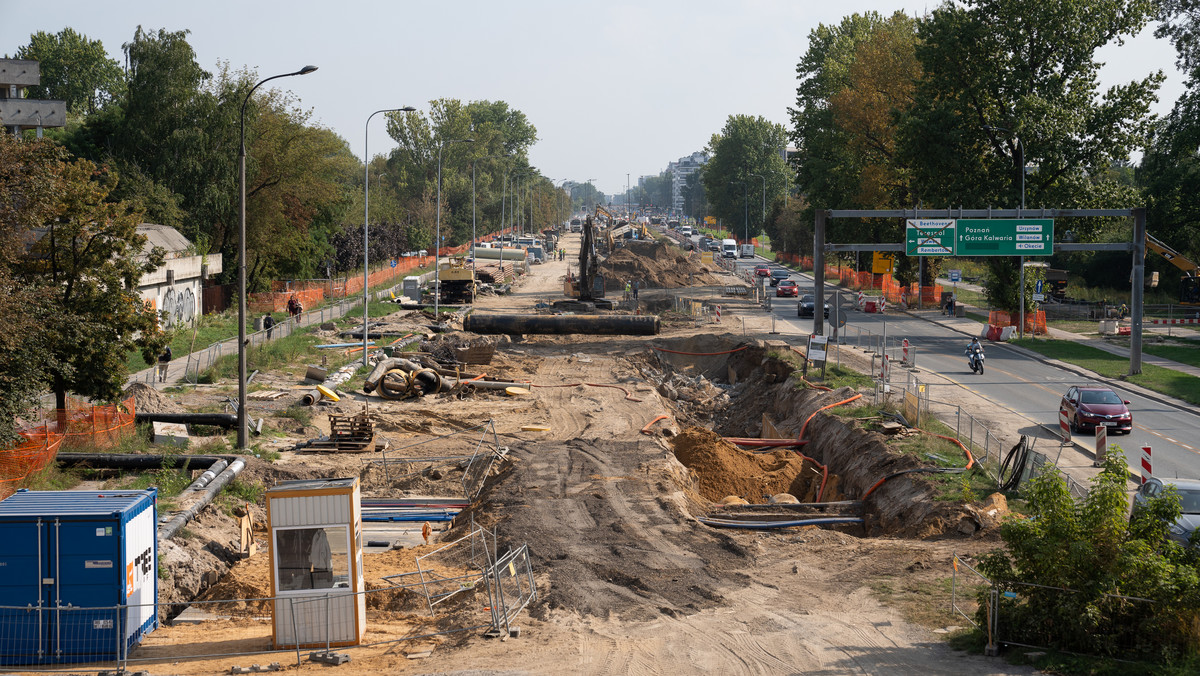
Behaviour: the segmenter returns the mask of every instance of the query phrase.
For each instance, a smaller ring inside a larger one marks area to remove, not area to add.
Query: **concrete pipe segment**
[[[480,334],[580,334],[603,335],[657,335],[660,330],[660,319],[655,315],[622,315],[600,316],[568,315],[529,315],[483,314],[473,313],[464,318],[464,330]]]

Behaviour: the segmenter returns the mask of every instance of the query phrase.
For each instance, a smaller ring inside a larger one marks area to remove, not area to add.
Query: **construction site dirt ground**
[[[468,592],[435,617],[408,598],[368,599],[367,646],[341,649],[352,657],[336,673],[605,674],[727,673],[914,674],[1023,674],[1036,672],[1004,661],[952,650],[944,638],[968,622],[948,607],[952,555],[971,561],[1000,545],[995,519],[970,506],[936,504],[918,480],[899,486],[873,525],[752,531],[714,529],[695,520],[713,507],[699,471],[689,470],[673,452],[677,436],[722,448],[693,449],[695,457],[720,459],[724,442],[706,440],[707,428],[728,435],[757,436],[763,412],[789,430],[818,400],[789,403],[783,375],[766,360],[768,328],[750,302],[725,302],[725,323],[676,315],[664,320],[660,336],[522,336],[500,339],[491,365],[476,367],[492,376],[533,384],[527,396],[480,391],[467,398],[439,395],[393,402],[351,391],[336,404],[318,406],[310,423],[293,422],[260,447],[281,453],[275,461],[251,460],[245,479],[266,483],[293,478],[361,476],[366,498],[454,493],[460,475],[438,473],[413,486],[382,479],[369,463],[381,454],[319,454],[291,451],[296,443],[329,431],[323,412],[358,413],[368,403],[381,440],[396,449],[492,421],[509,459],[440,542],[466,533],[466,519],[496,531],[501,545],[530,548],[539,599],[518,617],[519,637],[489,640],[482,629],[451,631],[486,621],[487,594]],[[129,668],[156,674],[228,674],[230,666],[279,661],[289,672],[331,669],[286,652],[230,657],[271,648],[271,625],[264,607],[249,607],[231,619],[160,627],[133,652]],[[209,509],[191,526],[191,536],[167,547],[166,565],[191,569],[193,591],[205,600],[270,596],[265,552],[239,562],[226,554],[237,536],[234,519]],[[482,296],[476,306],[479,312],[533,312],[536,304],[561,298],[563,278],[576,259],[579,235],[566,235],[567,260],[538,265],[505,296]],[[382,576],[411,571],[414,556],[436,549],[436,543],[364,557],[368,590],[389,586]],[[396,330],[425,331],[426,316],[405,312],[380,319]],[[989,420],[1005,441],[1014,441],[1023,422],[990,409]],[[201,390],[171,396],[171,405],[194,411],[218,398]],[[462,436],[430,442],[437,452],[469,452],[476,440]],[[303,372],[262,373],[264,381],[282,389],[302,382]],[[250,401],[251,418],[277,413],[285,402]],[[765,474],[787,470],[791,459],[755,460]],[[753,503],[758,487],[727,476]],[[695,274],[731,283],[733,279],[696,264]],[[652,307],[663,292],[643,291],[642,308]],[[763,488],[794,484],[799,469]],[[731,367],[747,376],[732,387],[725,376]],[[808,434],[825,434],[840,422],[832,418]],[[709,355],[751,343],[755,349],[735,354]],[[842,362],[864,366],[862,357],[846,350]],[[737,315],[753,317],[745,337]],[[689,355],[667,355],[652,348],[666,346]],[[642,428],[662,414],[668,417],[643,434]],[[170,590],[171,600],[184,601],[189,592]],[[205,565],[220,573],[204,580]]]

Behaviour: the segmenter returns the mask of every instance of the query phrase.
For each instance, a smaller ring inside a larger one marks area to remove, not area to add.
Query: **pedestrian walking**
[[[624,288],[624,300],[629,300],[631,296],[631,282],[627,281]]]
[[[639,287],[640,283],[636,279],[632,283],[632,297],[635,302],[638,300]]]
[[[266,331],[266,336],[268,340],[271,340],[273,327],[276,323],[273,315],[268,313],[265,316],[263,320],[263,326]]]
[[[158,379],[161,383],[166,381],[167,372],[169,364],[173,357],[171,348],[168,344],[158,358]]]

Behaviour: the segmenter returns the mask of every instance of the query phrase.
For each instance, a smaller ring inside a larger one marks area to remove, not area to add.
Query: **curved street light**
[[[369,141],[368,129],[370,120],[379,113],[394,112],[415,112],[415,108],[411,106],[406,106],[401,108],[377,110],[369,115],[364,125],[364,278],[363,301],[363,366],[368,366],[368,340],[369,264],[369,233],[369,174],[370,158],[368,149]]]
[[[465,139],[448,139],[439,144],[438,151],[437,188],[436,228],[434,245],[435,249],[435,287],[434,291],[435,303],[435,322],[439,316],[440,308],[440,227],[442,172],[442,152],[445,146],[452,143],[474,143],[474,138]]]
[[[256,89],[267,82],[280,78],[308,74],[317,70],[317,66],[307,65],[297,71],[271,76],[260,81],[251,88],[244,99],[240,110],[239,125],[240,135],[238,160],[239,164],[240,207],[239,222],[238,289],[239,300],[238,323],[238,367],[239,383],[237,417],[237,448],[244,451],[247,447],[247,416],[246,412],[247,396],[246,327],[247,298],[246,293],[246,181],[245,159],[246,155],[245,140],[245,111],[249,100]]]

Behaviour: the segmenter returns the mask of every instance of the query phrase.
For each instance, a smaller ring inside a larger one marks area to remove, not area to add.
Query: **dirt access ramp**
[[[880,577],[947,561],[957,543],[865,539],[815,528],[769,534],[718,531],[698,524],[692,517],[708,507],[694,476],[672,453],[671,434],[642,435],[639,429],[659,414],[673,414],[673,405],[632,367],[629,353],[644,354],[645,346],[605,355],[606,341],[583,338],[572,346],[576,354],[554,353],[553,342],[529,336],[520,347],[541,360],[532,394],[539,406],[528,422],[550,426],[550,432],[513,435],[512,466],[486,490],[474,512],[476,520],[498,527],[502,541],[529,542],[535,558],[541,598],[523,627],[532,644],[521,643],[521,669],[530,673],[791,673],[800,672],[843,673],[1024,674],[1032,671],[956,653],[876,600],[868,585]],[[455,652],[454,669],[498,669],[512,664],[513,655],[490,642]],[[586,386],[585,382],[618,384],[627,391]],[[726,365],[713,362],[699,370],[714,373]],[[705,338],[688,344],[718,345]],[[666,429],[680,431],[671,420]]]

